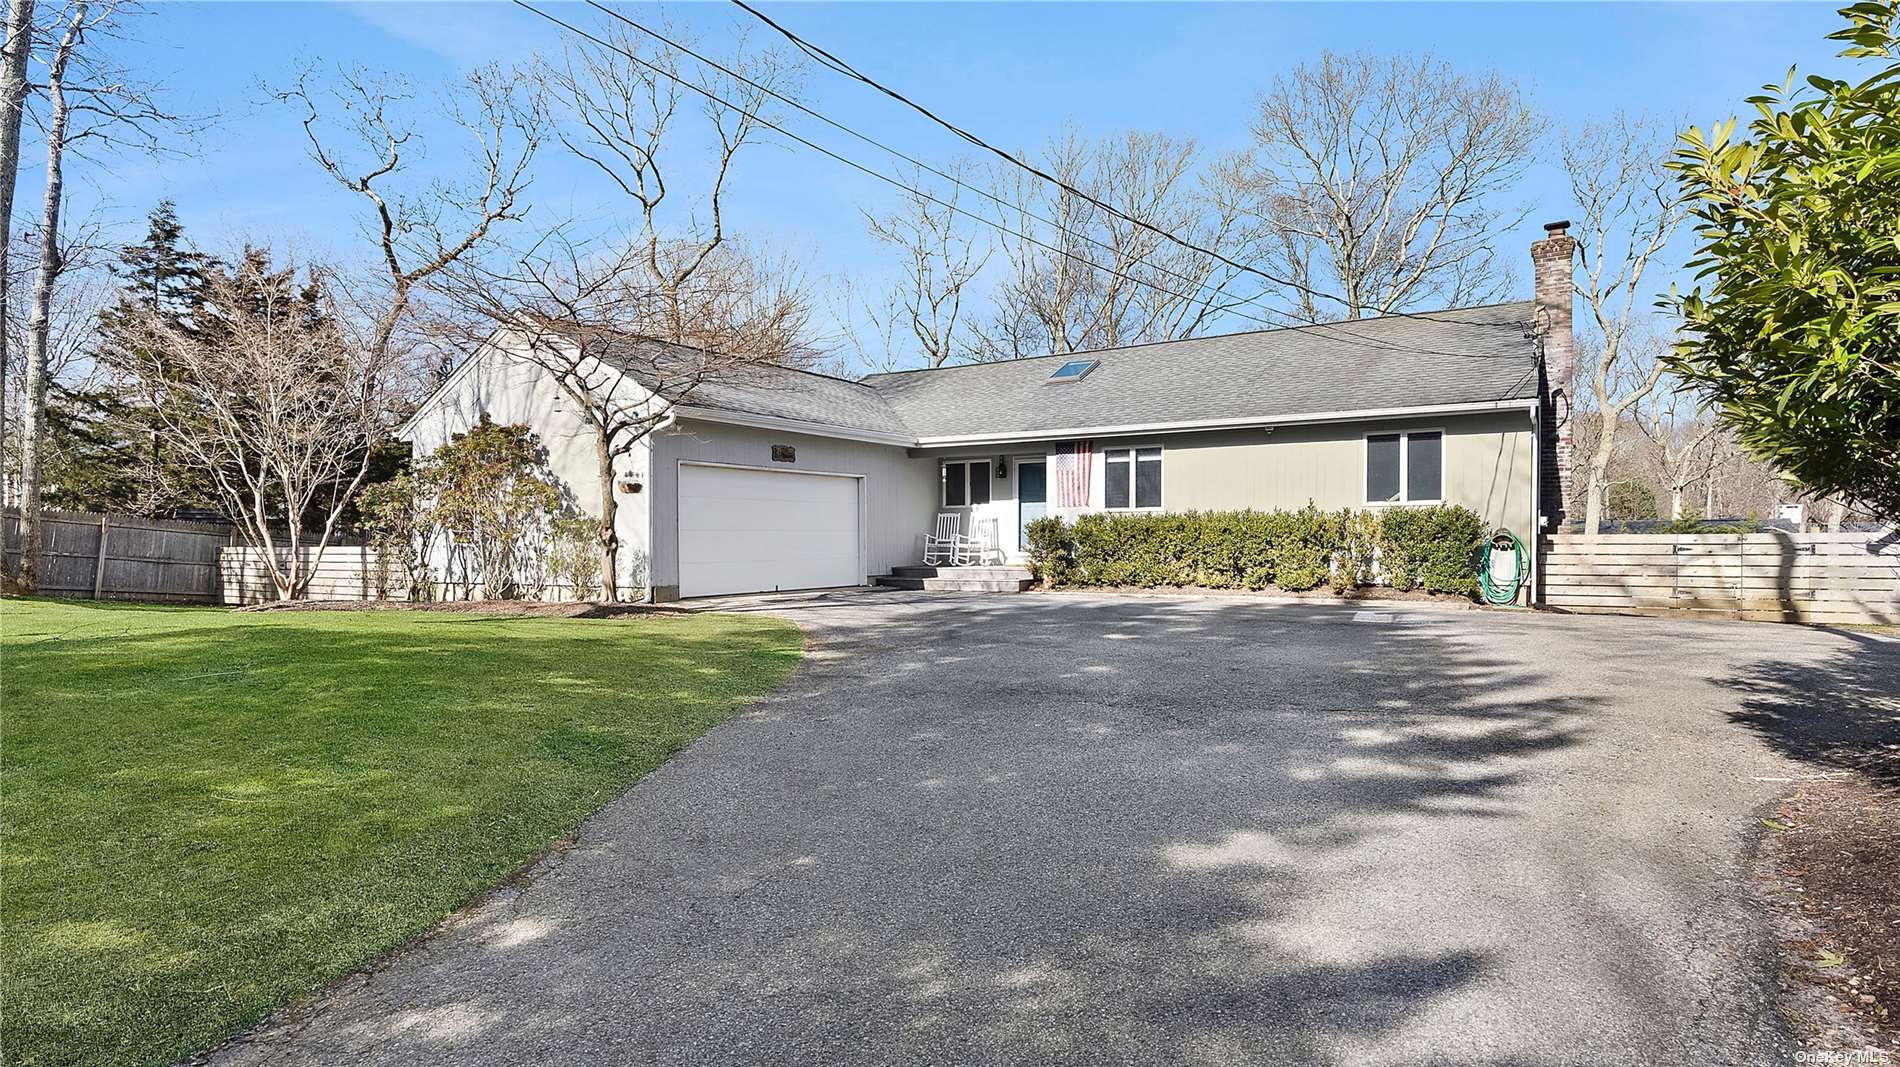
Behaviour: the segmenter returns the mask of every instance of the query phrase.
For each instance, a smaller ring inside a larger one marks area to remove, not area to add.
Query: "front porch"
[[[966,553],[954,563],[988,569],[1011,567],[1026,574],[1028,524],[1051,513],[1073,515],[1089,509],[1091,498],[1090,474],[1092,445],[1083,441],[1009,451],[965,450],[939,455],[937,506],[923,525],[927,532],[941,516],[957,516],[957,534],[966,539]],[[941,564],[953,561],[925,557],[919,562]],[[977,576],[965,576],[965,580],[984,580]],[[910,575],[914,577],[940,577],[936,575]]]

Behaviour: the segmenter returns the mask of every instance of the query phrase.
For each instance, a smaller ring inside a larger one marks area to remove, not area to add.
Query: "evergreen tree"
[[[122,283],[118,302],[101,313],[95,359],[118,382],[95,390],[56,388],[48,399],[48,504],[60,508],[163,514],[182,507],[205,508],[216,498],[207,481],[168,455],[157,422],[137,390],[123,388],[142,336],[139,315],[155,311],[182,325],[191,322],[202,306],[206,273],[220,268],[216,260],[191,248],[171,201],[162,201],[149,215],[145,239],[123,247],[113,273]]]

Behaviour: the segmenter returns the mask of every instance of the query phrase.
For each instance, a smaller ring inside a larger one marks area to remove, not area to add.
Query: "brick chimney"
[[[1572,407],[1570,392],[1575,366],[1573,331],[1573,258],[1577,242],[1567,234],[1568,220],[1546,224],[1547,237],[1532,244],[1537,327],[1541,350],[1541,457],[1542,483],[1538,511],[1551,531],[1567,520],[1565,505],[1571,498],[1573,484]]]

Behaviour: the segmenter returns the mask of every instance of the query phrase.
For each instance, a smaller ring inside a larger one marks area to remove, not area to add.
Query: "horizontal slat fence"
[[[379,599],[377,550],[366,546],[333,546],[320,555],[309,549],[301,550],[301,570],[312,575],[307,596],[313,600],[362,600]],[[255,604],[277,599],[270,573],[256,550],[242,544],[225,547],[220,560],[223,593],[222,601],[227,604]],[[399,574],[391,577],[393,599],[407,599],[403,579]],[[278,552],[279,567],[287,566],[288,550]]]
[[[47,596],[216,603],[222,601],[219,555],[230,542],[230,527],[223,524],[148,518],[130,515],[48,510],[43,512],[40,591]],[[17,512],[9,508],[5,515],[5,546],[9,571],[18,567],[20,555]]]
[[[1550,535],[1542,541],[1543,601],[1546,606],[1574,611],[1683,613],[1761,620],[1824,623],[1900,624],[1900,532],[1794,534],[1774,531],[1754,534],[1687,534]]]

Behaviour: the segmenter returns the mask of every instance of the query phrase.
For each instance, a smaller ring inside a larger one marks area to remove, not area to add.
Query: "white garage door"
[[[859,545],[860,478],[692,465],[680,467],[679,504],[680,595],[684,597],[857,585],[865,580]]]

